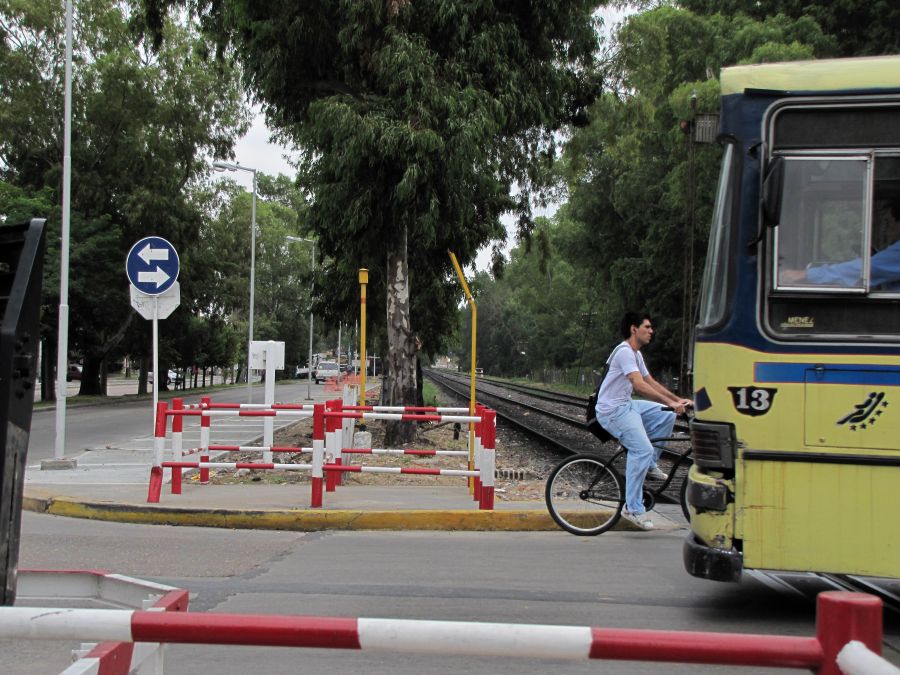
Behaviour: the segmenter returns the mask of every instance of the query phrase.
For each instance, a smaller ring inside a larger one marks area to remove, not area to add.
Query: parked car
[[[82,380],[82,366],[78,364],[69,364],[66,377],[66,381],[70,382],[73,380]]]
[[[300,379],[298,378],[303,378],[308,377],[310,370],[307,366],[296,366],[294,377]]]
[[[332,361],[320,361],[314,370],[313,377],[317,385],[326,379],[339,377],[340,373],[339,367],[337,363]]]
[[[167,373],[166,385],[173,384],[177,386],[183,382],[183,378],[180,372],[172,369],[169,369]],[[148,383],[151,384],[154,382],[154,375],[153,371],[148,371],[147,378],[148,376]]]

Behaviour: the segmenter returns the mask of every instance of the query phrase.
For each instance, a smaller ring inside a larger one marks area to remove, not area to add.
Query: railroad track
[[[500,419],[558,449],[564,454],[573,454],[598,451],[598,443],[595,437],[585,429],[583,421],[578,415],[576,404],[556,401],[551,408],[546,405],[547,399],[524,396],[513,397],[512,390],[494,381],[490,383],[479,380],[476,384],[476,393],[479,401],[494,409]],[[468,379],[431,369],[423,371],[424,375],[446,390],[465,400],[469,398]],[[610,446],[606,450],[605,457],[611,456],[614,444],[604,444]]]
[[[584,413],[587,398],[543,390],[534,393],[535,388],[522,385],[512,385],[500,380],[479,377],[476,382],[476,393],[478,400],[496,410],[499,419],[543,442],[553,451],[562,456],[570,454],[589,453],[597,455],[602,459],[608,459],[619,450],[619,445],[615,442],[602,443],[585,428]],[[470,383],[468,377],[426,368],[422,373],[441,387],[464,400],[468,400]],[[685,479],[688,466],[686,463],[665,493],[659,496],[660,502],[679,503],[681,482]],[[668,471],[669,462],[665,458],[659,463],[662,470]]]
[[[781,591],[787,591],[813,600],[819,592],[836,590],[869,593],[882,599],[885,609],[895,615],[900,616],[900,580],[841,574],[830,574],[811,572],[773,572],[758,570],[748,570],[746,574],[769,587]],[[894,648],[900,649],[900,644]]]

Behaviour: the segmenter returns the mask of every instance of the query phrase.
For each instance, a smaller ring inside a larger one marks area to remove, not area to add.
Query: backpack
[[[596,389],[588,398],[588,404],[585,412],[586,428],[602,442],[606,442],[614,440],[613,436],[604,428],[600,425],[596,418],[596,406],[599,392],[610,368],[611,361],[617,350],[625,345],[620,343],[613,351],[610,355],[605,364]]]

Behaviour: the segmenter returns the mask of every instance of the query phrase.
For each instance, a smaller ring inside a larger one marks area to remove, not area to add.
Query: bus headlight
[[[734,468],[734,460],[737,446],[734,425],[727,423],[705,422],[693,420],[690,425],[690,433],[693,450],[693,460],[700,468],[720,470]]]

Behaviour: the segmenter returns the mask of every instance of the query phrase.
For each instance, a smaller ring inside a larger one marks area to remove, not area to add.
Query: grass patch
[[[423,383],[423,398],[425,406],[430,406],[439,407],[439,389],[430,381],[426,379]]]

